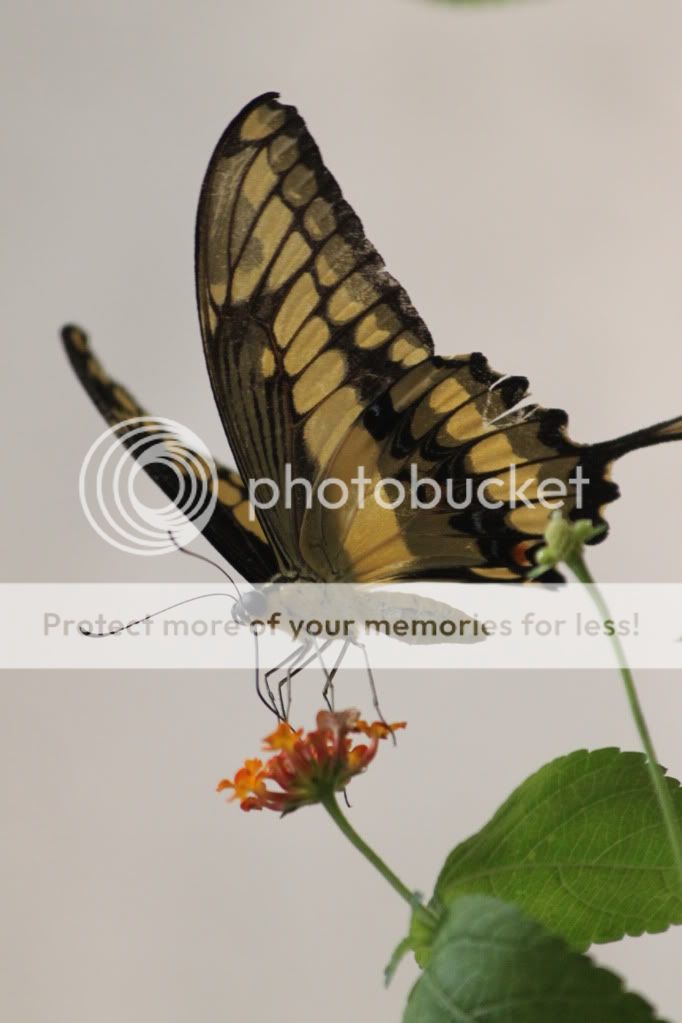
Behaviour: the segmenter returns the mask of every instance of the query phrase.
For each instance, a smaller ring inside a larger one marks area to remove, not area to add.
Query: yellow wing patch
[[[274,333],[278,344],[283,348],[287,346],[310,313],[314,310],[320,299],[310,272],[300,276],[291,288],[279,310],[274,322]]]
[[[347,362],[345,356],[340,350],[336,349],[321,354],[311,363],[294,385],[293,390],[293,404],[300,416],[313,408],[339,386],[345,378],[347,370]]]
[[[284,358],[284,369],[290,376],[294,376],[301,372],[326,345],[332,336],[327,322],[320,317],[313,317],[305,323],[287,349]]]
[[[263,103],[252,110],[242,123],[241,134],[242,139],[249,142],[261,140],[271,135],[283,124],[285,115],[283,110],[274,107],[269,103]]]

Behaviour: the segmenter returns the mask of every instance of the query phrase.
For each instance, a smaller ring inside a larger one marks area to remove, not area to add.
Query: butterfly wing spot
[[[264,543],[267,543],[267,539],[260,523],[255,516],[254,511],[249,501],[244,500],[234,508],[234,516],[236,520],[243,529],[252,534]]]
[[[227,297],[228,279],[228,252],[230,227],[234,219],[234,228],[237,232],[241,223],[240,217],[246,217],[247,221],[243,228],[243,241],[251,223],[245,202],[239,210],[239,185],[253,155],[253,150],[248,148],[232,157],[218,159],[212,177],[212,186],[207,192],[205,199],[206,211],[204,229],[206,241],[197,251],[198,270],[207,279],[214,302],[220,307]],[[204,291],[199,291],[201,322],[206,321],[207,313]],[[232,258],[237,255],[233,247]]]
[[[448,427],[459,413],[452,410],[469,410],[479,388],[465,364],[453,372],[446,368],[447,376],[430,395],[424,397],[415,411],[412,424],[413,435],[418,438],[423,436],[434,428],[447,416],[446,423],[441,427],[437,437],[440,447],[448,446],[441,442],[449,438]],[[454,443],[459,443],[460,439],[455,435]]]
[[[97,358],[93,356],[89,356],[87,363],[87,369],[88,375],[102,385],[107,386],[111,384],[111,379]],[[87,347],[81,350],[86,351]]]
[[[267,286],[267,291],[275,291],[289,280],[303,265],[311,255],[311,249],[300,232],[292,232],[283,247],[273,266],[268,279]]]
[[[279,177],[271,168],[266,150],[261,150],[255,158],[244,176],[236,209],[238,214],[241,205],[252,211],[260,209],[279,181]]]
[[[115,401],[119,408],[133,416],[139,414],[139,407],[132,397],[120,386],[114,386],[112,393]]]
[[[507,524],[522,533],[537,536],[542,536],[546,529],[554,509],[543,505],[534,505],[530,507],[523,506],[513,509],[506,517]],[[574,503],[570,498],[563,503],[562,511],[566,514],[571,511]]]
[[[284,123],[285,109],[265,103],[250,112],[244,120],[240,132],[243,141],[259,141],[271,135]]]
[[[230,245],[230,256],[233,263],[237,260],[257,216],[279,180],[276,174],[271,170],[265,151],[261,151],[253,161],[247,171],[241,184],[232,219]]]
[[[390,389],[389,396],[392,409],[396,412],[400,413],[413,404],[427,392],[439,380],[443,378],[444,370],[435,368],[430,364],[405,373],[399,379]],[[414,434],[414,424],[411,430]]]
[[[293,214],[278,196],[273,196],[260,215],[246,244],[234,273],[232,288],[233,301],[237,303],[245,301],[250,297],[263,275],[292,222]]]
[[[533,422],[510,428],[507,432],[493,431],[475,444],[467,454],[464,463],[465,470],[475,475],[488,473],[524,463],[530,460],[550,459],[556,455],[556,449],[541,443],[538,437],[538,424]]]
[[[289,203],[297,207],[305,205],[313,199],[318,188],[314,171],[304,164],[300,163],[291,169],[284,180],[282,188],[283,194]]]
[[[497,433],[492,436],[479,442],[467,455],[465,461],[465,469],[473,474],[482,474],[525,461],[524,457],[516,453],[505,434]]]
[[[329,395],[307,419],[304,428],[304,440],[310,457],[320,469],[327,465],[352,424],[361,413],[362,407],[359,402],[357,393],[354,387],[346,385]]]
[[[284,369],[288,375],[294,376],[301,372],[328,343],[331,336],[329,328],[325,320],[320,317],[314,316],[305,323],[287,349],[284,358]]]
[[[267,380],[275,374],[276,366],[274,355],[271,349],[268,347],[263,349],[261,360],[261,370],[262,376]]]
[[[351,246],[338,234],[334,234],[326,243],[316,259],[315,266],[318,280],[321,285],[327,287],[331,286],[347,275],[355,266],[356,258]]]
[[[86,351],[88,347],[88,341],[87,337],[81,329],[77,327],[69,327],[64,329],[65,340],[66,338],[69,345],[78,352],[82,353]]]
[[[385,344],[400,331],[402,325],[400,319],[388,305],[381,304],[367,314],[360,320],[355,329],[355,344],[362,349],[370,350]]]
[[[336,220],[331,203],[320,197],[316,197],[309,205],[304,215],[304,227],[312,241],[319,242],[328,237],[336,229]]]
[[[389,352],[389,358],[395,362],[401,363],[420,345],[412,332],[406,331],[399,336],[391,345]]]
[[[367,279],[361,273],[356,272],[334,291],[330,297],[327,307],[330,318],[335,324],[342,324],[356,317],[371,305],[378,301],[379,295]]]
[[[515,580],[519,578],[519,573],[507,567],[473,567],[469,570],[476,576],[493,582],[510,581]]]
[[[282,173],[289,169],[296,161],[299,155],[299,148],[296,138],[283,134],[274,139],[270,144],[269,149],[269,160],[272,168],[277,174]]]
[[[293,389],[293,401],[296,412],[301,415],[315,407],[344,380],[347,370],[347,361],[345,356],[338,348],[321,354],[312,362],[295,383]]]
[[[514,545],[511,551],[511,556],[514,562],[522,568],[526,568],[531,567],[533,563],[528,555],[538,545],[536,540],[522,541]]]
[[[229,507],[234,507],[241,501],[242,495],[239,488],[226,480],[219,478],[217,486],[217,492],[218,500]]]
[[[411,368],[425,361],[428,357],[428,350],[423,346],[419,344],[415,344],[407,354],[403,358],[401,361],[401,365],[405,368]]]
[[[346,571],[352,574],[356,580],[365,581],[389,564],[393,567],[408,563],[412,556],[397,515],[396,511],[382,507],[371,497],[366,503],[363,513],[354,517],[343,542],[343,559]]]
[[[514,472],[509,468],[503,471],[498,471],[495,478],[499,481],[491,492],[491,497],[496,500],[509,501],[515,497],[515,493],[520,492],[525,500],[534,501],[538,499],[538,489],[543,482],[549,479],[556,480],[564,485],[568,489],[570,476],[577,466],[578,458],[556,458],[544,463],[539,461],[515,467]]]
[[[243,301],[247,298],[255,286],[262,273],[262,269],[265,258],[265,249],[262,239],[254,233],[250,235],[242,251],[240,259],[234,273],[232,289],[232,297],[235,302]]]
[[[454,376],[450,376],[435,386],[428,396],[428,407],[435,415],[442,415],[468,400],[469,393]]]
[[[452,414],[441,428],[437,436],[438,443],[444,447],[457,446],[463,442],[484,435],[492,430],[485,417],[479,411],[475,401],[470,401]]]
[[[422,399],[417,406],[413,414],[410,427],[412,435],[418,440],[422,437],[438,423],[449,410],[469,400],[470,394],[453,374],[438,382]]]
[[[315,308],[320,298],[310,273],[303,273],[291,287],[278,311],[273,327],[276,340],[281,348],[286,348],[305,320]]]

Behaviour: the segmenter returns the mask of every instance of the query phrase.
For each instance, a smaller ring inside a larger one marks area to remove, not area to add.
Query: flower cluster
[[[217,791],[232,790],[231,800],[238,800],[243,810],[271,809],[286,814],[302,806],[320,802],[333,793],[344,789],[351,779],[365,770],[376,754],[379,742],[405,726],[404,721],[389,725],[379,720],[370,724],[361,719],[358,710],[347,710],[342,712],[321,711],[317,714],[316,729],[305,734],[302,729],[295,730],[286,722],[280,722],[276,730],[264,740],[264,751],[274,754],[265,764],[260,758],[247,759],[232,779],[223,779],[218,786]],[[369,743],[355,743],[351,734],[362,734],[369,739]]]

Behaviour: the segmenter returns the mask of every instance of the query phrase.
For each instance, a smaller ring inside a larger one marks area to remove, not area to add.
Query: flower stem
[[[341,831],[362,855],[370,862],[389,884],[408,904],[410,908],[424,915],[429,923],[433,924],[436,919],[435,915],[426,907],[420,904],[417,895],[406,886],[379,856],[362,838],[352,826],[342,811],[333,793],[322,800],[322,804]]]
[[[617,632],[609,629],[609,634],[625,689],[631,712],[647,758],[647,765],[669,840],[680,882],[682,888],[682,836],[675,815],[675,811],[670,791],[665,780],[665,774],[658,761],[649,729],[640,703],[632,673],[627,663],[623,647]],[[591,575],[581,553],[577,553],[566,562],[579,581],[585,585],[604,622],[611,619],[609,608],[602,594]]]

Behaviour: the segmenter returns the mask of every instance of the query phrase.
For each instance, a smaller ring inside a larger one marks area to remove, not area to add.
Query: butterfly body
[[[546,480],[557,480],[565,490],[563,514],[602,522],[601,508],[619,495],[608,474],[613,459],[633,449],[682,437],[682,417],[597,446],[574,443],[566,433],[566,413],[528,403],[526,378],[495,373],[480,352],[448,358],[435,355],[431,336],[403,288],[391,277],[329,171],[298,112],[268,93],[249,104],[226,129],[210,161],[200,195],[196,237],[197,298],[206,360],[213,393],[239,472],[218,465],[217,508],[204,532],[209,540],[249,581],[382,582],[434,578],[471,581],[517,582],[527,578],[552,510],[539,499]],[[86,389],[111,424],[144,412],[129,393],[106,376],[79,328],[66,327],[63,334],[69,357]],[[412,497],[421,478],[433,479],[442,489],[441,499],[427,508],[406,500],[391,508],[381,481],[390,479]],[[291,500],[259,507],[254,481],[269,479],[282,494],[292,479]],[[147,470],[175,501],[179,484],[159,470]],[[346,501],[315,501],[330,480]],[[371,482],[366,501],[353,483],[361,469]],[[500,503],[494,507],[482,495],[494,480]],[[578,501],[577,475],[590,479],[582,504]],[[519,507],[511,501],[517,483],[529,499]]]

